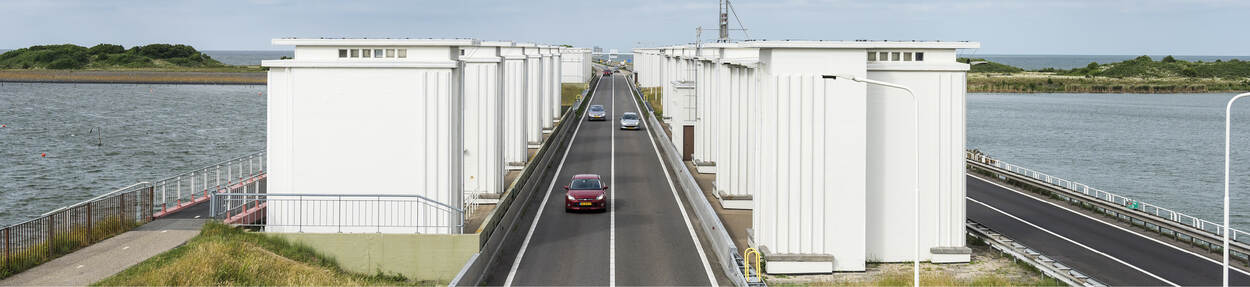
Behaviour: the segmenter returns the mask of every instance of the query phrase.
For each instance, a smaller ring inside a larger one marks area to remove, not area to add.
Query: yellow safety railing
[[[761,267],[762,261],[762,257],[760,253],[757,249],[753,248],[748,248],[743,252],[744,267],[743,274],[746,280],[751,282],[751,275],[750,271],[752,268],[751,259],[751,255],[754,254],[755,263],[754,267],[755,271],[756,282],[762,281],[762,272]]]

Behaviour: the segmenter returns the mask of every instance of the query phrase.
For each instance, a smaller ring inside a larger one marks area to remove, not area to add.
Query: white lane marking
[[[692,241],[694,244],[704,268],[706,276],[709,281],[711,286],[719,286],[719,285],[713,274],[707,257],[690,221],[686,210],[681,202],[665,163],[654,140],[654,135],[651,128],[647,125],[647,121],[640,120],[650,137],[646,139],[653,147],[657,159],[660,163],[671,192],[679,209]],[[632,88],[630,98],[634,103],[634,107],[638,107],[638,103],[636,98],[632,93]],[[628,86],[633,84],[627,81]],[[641,116],[642,111],[638,112]]]
[[[122,249],[122,250],[126,250],[130,248],[130,246],[124,246]]]
[[[573,146],[573,144],[584,120],[582,120],[590,109],[586,109],[581,117],[576,118],[577,124],[569,144],[564,153],[555,173],[552,177],[549,187],[540,204],[540,208],[532,224],[514,261],[504,284],[504,286],[511,286],[521,262],[538,224],[547,203],[559,177],[568,155]],[[591,101],[597,92],[584,100]],[[599,85],[597,84],[595,88],[597,90]]]
[[[616,189],[612,189],[609,201],[610,225],[610,244],[609,248],[610,252],[609,260],[610,272],[610,286],[616,287],[615,260],[615,201],[614,203]],[[609,126],[611,133],[611,156],[610,161],[611,165],[610,172],[610,178],[611,186],[616,186],[615,181],[615,133],[616,131],[615,124],[610,124]],[[612,81],[612,90],[611,97],[612,109],[611,113],[613,122],[616,120],[615,107],[615,77],[611,75]]]
[[[84,267],[84,265],[78,265],[74,268],[79,269]]]
[[[1180,286],[1163,278],[1145,270],[1120,259],[1090,247],[1039,226],[996,208],[971,198],[967,198],[968,200],[986,207],[1032,227],[1047,233],[1076,245],[1120,263],[1154,278],[1172,286]]]
[[[1084,217],[1093,221],[1101,223],[1149,240],[1162,245],[1170,247],[1174,249],[1208,261],[1220,265],[1221,269],[1223,262],[1215,260],[1161,241],[1157,239],[1136,232],[1117,225],[1112,224],[1085,214],[1049,201],[1044,200],[1006,186],[984,179],[979,176],[970,174],[970,176],[976,179],[999,187],[1033,199]],[[1237,268],[1229,268],[1246,275],[1250,275],[1250,273]]]

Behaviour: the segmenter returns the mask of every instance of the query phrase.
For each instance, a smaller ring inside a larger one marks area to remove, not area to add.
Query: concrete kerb
[[[499,251],[515,229],[508,227],[515,225],[517,219],[522,215],[524,208],[510,208],[516,204],[526,205],[532,196],[521,197],[522,193],[529,195],[543,179],[546,169],[551,166],[556,153],[547,152],[566,145],[570,135],[568,131],[573,125],[559,124],[548,139],[548,143],[541,146],[534,157],[536,160],[527,165],[520,176],[511,183],[504,195],[500,198],[496,208],[488,215],[486,221],[482,223],[478,231],[481,242],[481,250],[462,269],[456,280],[450,281],[450,286],[462,285],[467,286],[475,286],[480,284],[487,274],[486,268],[498,260]],[[583,110],[588,103],[587,99],[593,94],[593,89],[600,78],[596,73],[592,79],[584,95],[568,109],[560,119],[560,123],[574,123],[579,111]]]
[[[666,134],[662,132],[655,132],[653,140],[659,141],[664,159],[668,164],[682,190],[684,196],[698,220],[697,224],[703,233],[711,244],[712,253],[722,270],[735,286],[749,286],[737,263],[736,255],[738,250],[713,208],[703,195],[694,178],[685,168],[680,156]],[[627,82],[634,97],[638,100],[639,108],[647,111],[644,115],[652,128],[661,126],[654,116],[654,111],[648,103],[641,98],[641,93],[634,84],[631,77]]]

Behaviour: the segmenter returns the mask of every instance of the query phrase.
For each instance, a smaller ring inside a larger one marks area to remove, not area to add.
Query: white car
[[[620,129],[639,129],[640,125],[640,118],[638,114],[633,112],[626,112],[621,116],[620,125]]]
[[[588,113],[588,121],[606,121],[606,109],[601,105],[590,105]]]

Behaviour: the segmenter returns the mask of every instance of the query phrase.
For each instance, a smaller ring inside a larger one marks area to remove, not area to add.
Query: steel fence
[[[210,193],[263,193],[266,174],[265,152],[264,151],[238,157],[159,180],[153,182],[157,210],[152,211],[157,218],[209,200]]]
[[[977,153],[968,151],[966,155],[966,159],[975,161],[1053,185],[1071,191],[1089,196],[1097,199],[1130,209],[1137,210],[1155,217],[1187,226],[1210,233],[1221,238],[1223,234],[1223,225],[1202,219],[1156,205],[1090,187],[1086,185],[1025,168]],[[1244,231],[1230,228],[1230,240],[1250,244],[1250,234]]]
[[[464,210],[453,206],[418,195],[378,194],[272,194],[250,193],[210,193],[210,209],[214,219],[230,225],[257,228],[269,232],[344,233],[399,233],[454,234],[462,233]]]
[[[92,244],[127,231],[152,220],[153,190],[150,183],[142,182],[76,204],[60,208],[44,214],[36,218],[0,229],[3,242],[3,264],[0,269],[0,278],[4,278]]]

